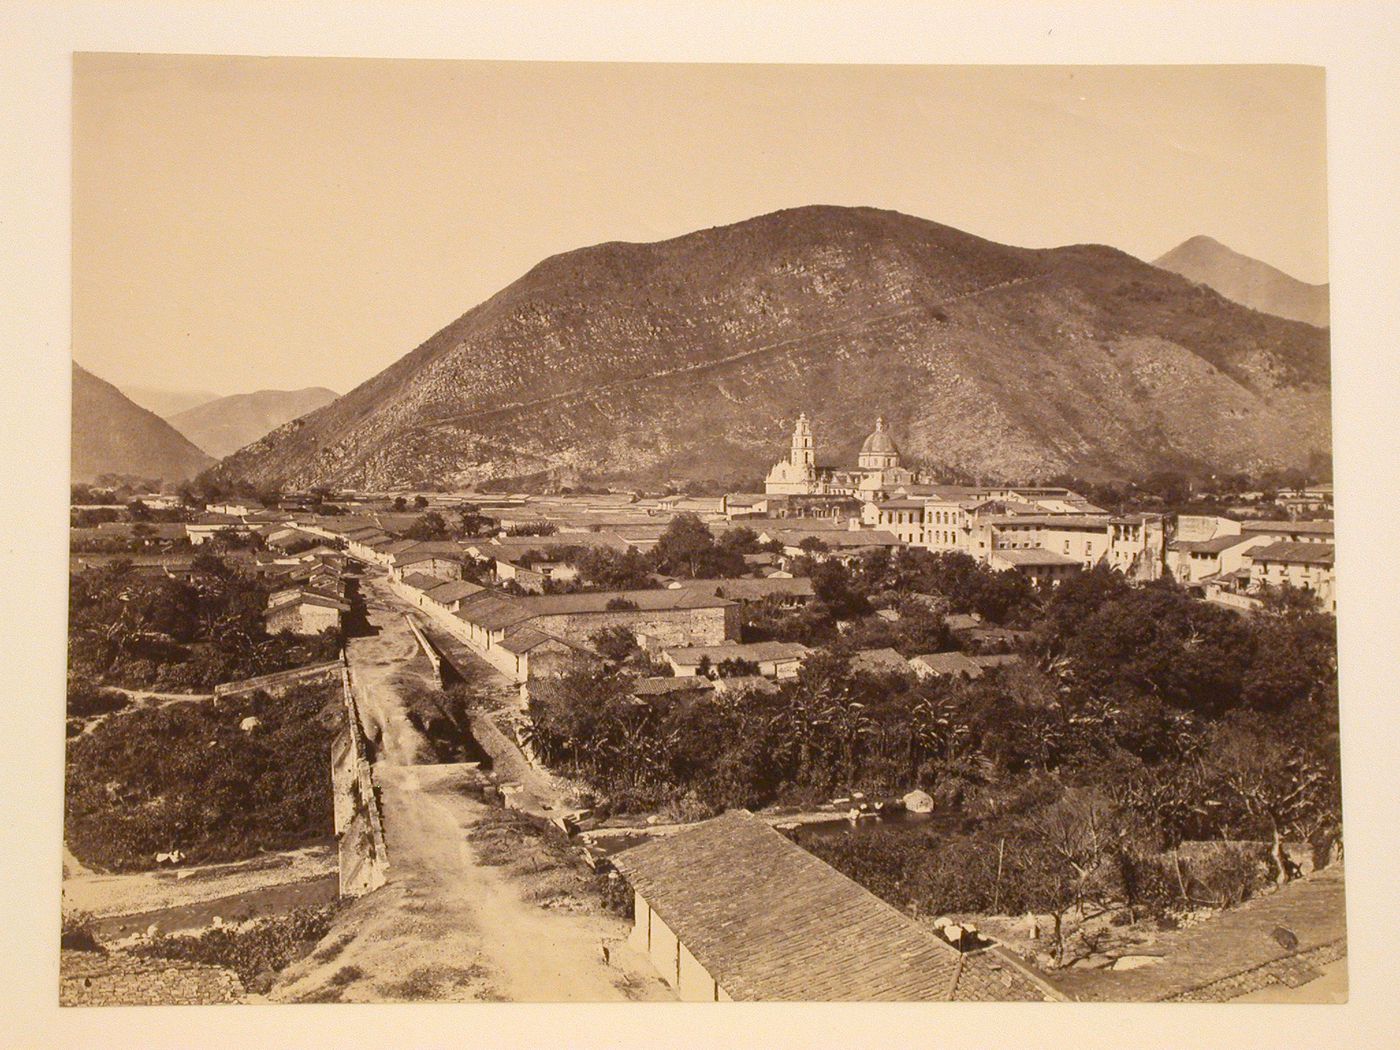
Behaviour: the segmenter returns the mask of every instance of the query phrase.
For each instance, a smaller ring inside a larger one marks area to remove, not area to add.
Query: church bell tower
[[[794,466],[810,468],[815,466],[814,445],[811,427],[807,416],[802,412],[796,422],[792,438],[790,461]]]

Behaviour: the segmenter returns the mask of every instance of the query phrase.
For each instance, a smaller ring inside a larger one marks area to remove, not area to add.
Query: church
[[[877,420],[875,429],[864,441],[854,470],[817,465],[812,427],[806,413],[798,416],[793,432],[788,457],[773,466],[765,481],[765,493],[769,495],[829,495],[850,496],[866,501],[881,499],[899,486],[920,483],[921,475],[900,466],[900,453],[882,418]]]

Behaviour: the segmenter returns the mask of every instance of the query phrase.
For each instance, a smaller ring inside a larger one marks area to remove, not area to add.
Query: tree
[[[440,513],[436,511],[428,511],[419,517],[410,527],[405,534],[408,538],[418,540],[438,540],[448,538],[449,532],[446,522]]]
[[[599,655],[615,664],[622,664],[640,651],[636,639],[631,630],[621,625],[615,625],[599,630],[590,636],[590,642]]]
[[[403,512],[407,507],[407,500],[402,496],[398,496],[394,498],[392,505],[394,511],[399,512]]]
[[[653,553],[653,560],[659,572],[695,578],[701,576],[701,567],[714,552],[714,538],[709,530],[694,513],[682,513],[673,519],[659,538]]]
[[[497,520],[481,514],[476,506],[470,505],[464,505],[459,509],[460,521],[459,526],[460,534],[466,537],[475,537],[485,533],[493,532],[500,527]]]
[[[1276,882],[1285,883],[1292,876],[1283,846],[1285,834],[1300,834],[1309,839],[1340,821],[1340,800],[1335,761],[1270,730],[1256,720],[1231,719],[1215,727],[1204,759],[1207,782],[1213,785],[1217,802],[1228,807],[1225,816],[1233,819],[1237,832],[1262,833],[1271,838]]]
[[[427,508],[429,504],[428,498],[421,494],[417,494],[413,500],[413,508],[421,510]]]

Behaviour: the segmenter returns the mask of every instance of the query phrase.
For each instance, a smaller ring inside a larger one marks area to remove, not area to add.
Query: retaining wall
[[[388,861],[379,802],[375,789],[372,769],[354,695],[350,669],[341,664],[341,681],[346,714],[346,726],[333,742],[331,752],[331,775],[334,798],[335,825],[339,858],[339,892],[342,897],[359,896],[383,885],[387,877]]]
[[[221,698],[261,690],[275,696],[296,686],[319,681],[333,681],[344,665],[343,657],[337,660],[218,685],[214,688],[214,697]]]
[[[404,618],[420,648],[427,657],[432,667],[439,686],[445,685],[442,656],[423,633],[411,616],[405,614]]]

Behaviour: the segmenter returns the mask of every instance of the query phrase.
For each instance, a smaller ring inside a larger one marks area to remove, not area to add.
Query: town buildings
[[[802,412],[795,423],[788,456],[773,466],[765,481],[765,495],[832,496],[848,496],[875,500],[900,485],[912,484],[921,480],[919,475],[901,466],[899,451],[882,418],[877,420],[875,429],[864,441],[854,470],[817,464],[814,432],[806,414]]]

